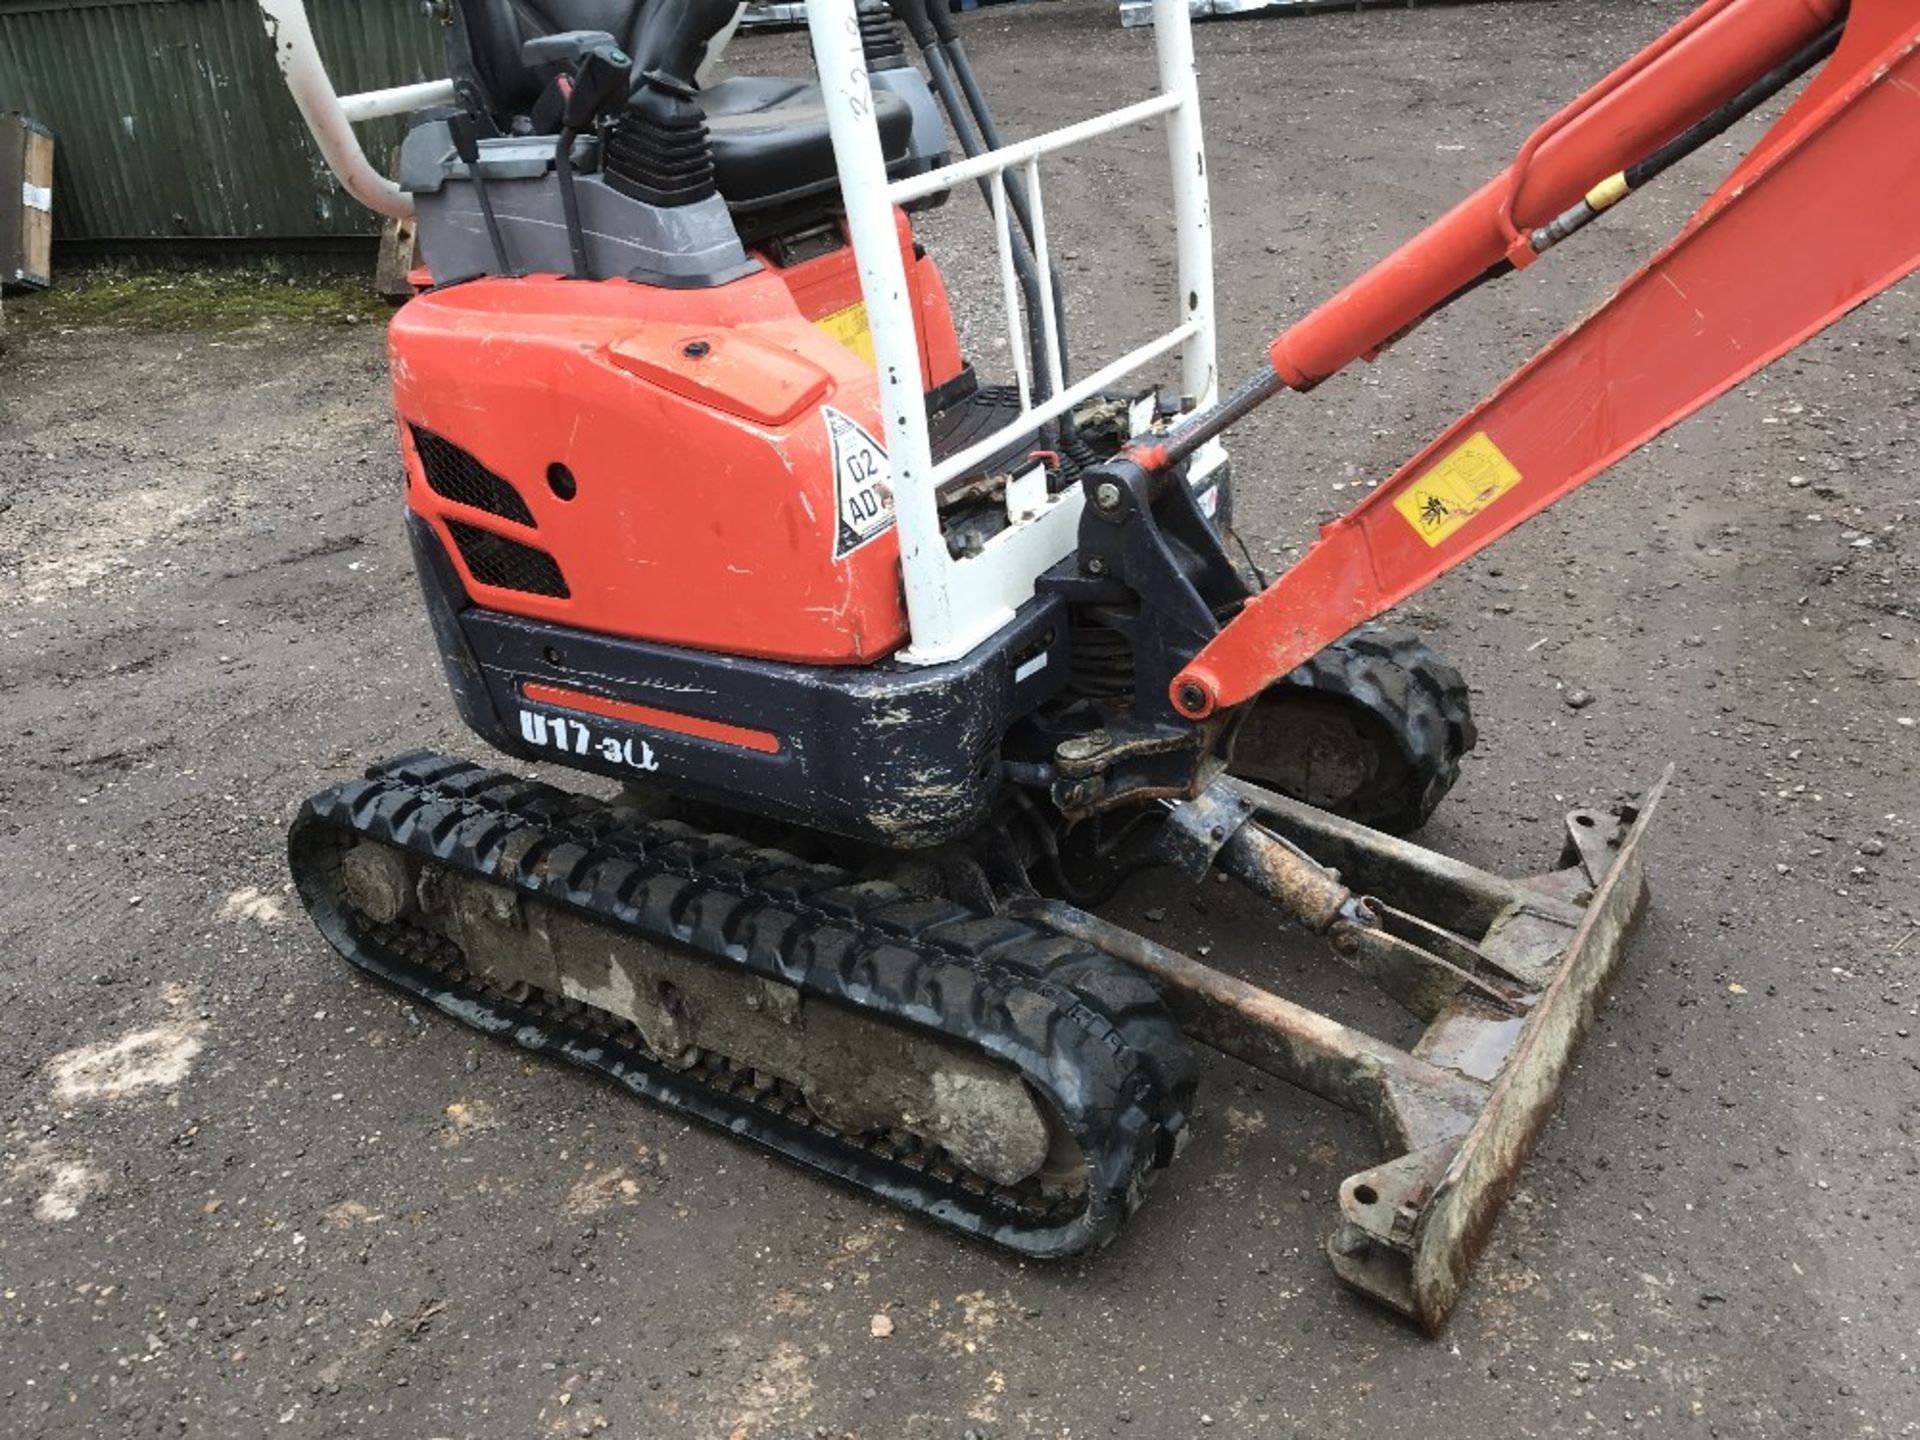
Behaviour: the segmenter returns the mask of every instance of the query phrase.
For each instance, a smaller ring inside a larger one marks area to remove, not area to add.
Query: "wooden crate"
[[[42,289],[51,284],[52,206],[54,167],[54,137],[45,126],[25,115],[0,113],[0,290]]]

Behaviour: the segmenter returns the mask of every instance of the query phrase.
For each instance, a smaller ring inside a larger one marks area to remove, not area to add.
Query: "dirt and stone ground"
[[[300,796],[380,755],[421,742],[471,749],[446,699],[403,547],[377,325],[282,318],[239,328],[76,323],[55,306],[12,305],[0,378],[0,1060],[0,1426],[8,1436],[862,1436],[1876,1436],[1920,1434],[1919,1161],[1920,499],[1913,457],[1920,285],[1909,282],[1423,597],[1411,614],[1474,678],[1484,743],[1426,839],[1484,863],[1521,869],[1550,860],[1566,806],[1618,798],[1677,763],[1670,808],[1651,842],[1657,905],[1463,1307],[1436,1344],[1343,1294],[1319,1255],[1339,1180],[1370,1154],[1356,1122],[1222,1061],[1209,1068],[1199,1135],[1119,1245],[1086,1263],[1032,1266],[934,1231],[412,1007],[335,962],[287,895],[280,835]],[[1251,361],[1273,316],[1291,315],[1504,160],[1529,124],[1676,13],[1674,6],[1571,0],[1202,28],[1227,368]],[[1553,262],[1474,298],[1365,372],[1273,407],[1238,438],[1243,513],[1255,529],[1298,540],[1357,496],[1651,247],[1732,153],[1723,145]],[[1164,151],[1150,134],[1051,167],[1049,198],[1083,355],[1140,337],[1171,303],[1155,200]],[[1143,91],[1151,43],[1079,0],[974,19],[969,33],[1016,134]],[[1158,931],[1377,1024],[1378,1014],[1226,893],[1158,885],[1131,899]],[[993,282],[986,256],[952,243],[954,286]],[[791,36],[742,45],[757,64],[788,66],[801,51]],[[990,366],[990,310],[962,307]]]

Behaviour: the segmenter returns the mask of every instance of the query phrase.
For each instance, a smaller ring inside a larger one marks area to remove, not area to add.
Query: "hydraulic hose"
[[[974,158],[990,148],[977,133],[958,90],[939,25],[931,16],[945,4],[944,0],[891,0],[892,7],[925,58],[929,79],[966,158]],[[1034,396],[1043,400],[1052,394],[1040,317],[1043,294],[1037,270],[1030,252],[1031,220],[1017,176],[1005,176],[1005,191],[1025,243],[1009,245],[1028,320],[1028,345]],[[992,209],[991,184],[984,178],[977,182],[983,199]],[[1059,334],[1063,376],[1066,370],[1066,344],[1056,312],[1056,330]],[[952,32],[951,16],[941,16],[946,32]]]
[[[955,32],[943,41],[948,60],[958,80],[988,149],[1000,149],[1005,142],[976,77],[962,40]],[[1007,191],[1013,211],[1030,246],[1034,244],[1031,209],[1023,178],[1009,173],[1006,177]],[[1057,272],[1050,277],[1050,296],[1055,317],[1063,378],[1071,380],[1066,333],[1063,291]],[[947,30],[953,30],[949,14]]]
[[[1833,22],[1804,48],[1643,159],[1601,182],[1575,205],[1531,234],[1533,250],[1542,253],[1579,231],[1609,209],[1715,139],[1833,54],[1846,27],[1845,18]]]
[[[1846,27],[1845,14],[1822,27],[1811,39],[1770,70],[1642,157],[1592,188],[1583,198],[1526,237],[1534,252],[1542,254],[1591,224],[1597,217],[1721,135],[1829,57],[1837,47]],[[1283,388],[1309,390],[1325,376],[1283,374],[1273,362],[1206,413],[1193,419],[1158,444],[1134,447],[1131,458],[1151,471],[1179,462]],[[1513,272],[1514,260],[1502,257],[1377,343],[1382,348],[1478,287]]]

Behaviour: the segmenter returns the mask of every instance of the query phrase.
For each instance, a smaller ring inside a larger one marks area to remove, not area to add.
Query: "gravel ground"
[[[1426,840],[1481,863],[1522,871],[1551,860],[1560,810],[1637,791],[1670,759],[1680,772],[1651,848],[1656,905],[1474,1285],[1444,1339],[1431,1343],[1343,1293],[1318,1253],[1340,1180],[1370,1154],[1349,1118],[1223,1061],[1209,1067],[1198,1136],[1120,1243],[1091,1262],[1035,1267],[937,1232],[408,1006],[335,962],[287,895],[280,838],[299,797],[379,755],[421,742],[472,750],[446,699],[405,554],[375,327],[278,325],[172,333],[37,325],[32,304],[12,306],[0,382],[0,696],[0,1058],[0,1413],[9,1436],[233,1435],[842,1437],[1085,1436],[1875,1436],[1920,1434],[1915,1253],[1920,977],[1915,345],[1920,285],[1907,283],[1420,598],[1410,614],[1474,679],[1484,743]],[[1675,14],[1672,5],[1576,0],[1201,28],[1227,369],[1248,364],[1268,332],[1506,159],[1528,125]],[[1727,141],[1551,262],[1471,299],[1366,372],[1274,406],[1235,438],[1250,528],[1300,542],[1646,254],[1732,155]],[[1149,135],[1052,167],[1049,194],[1082,354],[1112,353],[1172,302],[1153,206],[1165,153]],[[972,48],[1017,134],[1144,89],[1151,42],[1114,27],[1110,5],[1067,1],[971,21]],[[1378,1013],[1226,894],[1150,886],[1129,904],[1166,912],[1161,931],[1374,1024]],[[957,205],[929,227],[957,288],[992,279]],[[742,43],[741,58],[784,69],[801,49],[789,36]],[[990,365],[990,310],[962,306]]]

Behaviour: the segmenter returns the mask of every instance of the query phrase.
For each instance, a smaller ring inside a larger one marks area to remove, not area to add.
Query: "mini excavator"
[[[1432,1331],[1444,1322],[1552,1104],[1648,895],[1640,843],[1658,800],[1569,814],[1552,868],[1514,880],[1433,853],[1407,840],[1446,795],[1477,735],[1460,673],[1382,614],[1920,264],[1920,7],[1907,0],[1709,0],[1527,137],[1510,166],[1280,336],[1244,384],[1217,383],[1206,161],[1186,0],[1154,0],[1157,84],[1143,97],[1051,133],[1005,139],[943,0],[809,0],[812,79],[720,74],[737,0],[452,0],[446,80],[339,97],[298,0],[258,0],[283,74],[321,152],[352,196],[413,228],[421,263],[389,334],[409,540],[455,705],[470,729],[517,765],[565,766],[616,783],[582,794],[435,752],[401,754],[306,801],[288,838],[296,886],[318,930],[352,964],[473,1027],[562,1060],[923,1217],[1031,1257],[1073,1256],[1111,1241],[1188,1139],[1202,1045],[1359,1112],[1378,1130],[1382,1155],[1344,1181],[1328,1255],[1342,1279]],[[1774,100],[1778,117],[1680,232],[1635,275],[1270,577],[1236,536],[1225,432],[1267,399],[1324,385],[1468,292],[1529,266]],[[1072,356],[1040,180],[1089,139],[1137,126],[1165,128],[1167,188],[1130,194],[1171,219],[1175,301],[1163,332],[1116,358]],[[1238,881],[1417,1020],[1417,1043],[1392,1045],[1097,915],[1118,886],[1146,866]],[[985,201],[1008,333],[1001,375],[982,375],[963,349],[924,216],[968,190]],[[351,126],[410,114],[394,178],[368,164]]]

